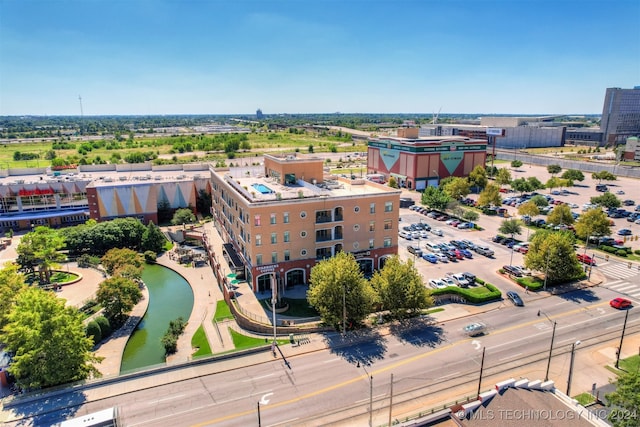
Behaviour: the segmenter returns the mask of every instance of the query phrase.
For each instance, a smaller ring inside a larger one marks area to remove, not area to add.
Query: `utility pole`
[[[258,400],[257,404],[257,408],[258,422],[258,427],[261,427],[261,420],[260,407],[260,403]]]
[[[392,416],[393,396],[393,374],[391,374],[390,377],[390,396],[389,411],[388,422],[388,426],[392,426]]]
[[[615,366],[618,370],[619,369],[619,365],[620,355],[622,350],[622,346],[628,318],[629,310],[627,310],[625,314],[625,318],[623,326],[622,333],[619,346],[616,353],[616,361]]]
[[[483,347],[482,358],[481,360],[480,373],[478,385],[477,396],[479,396],[480,395],[482,378],[483,373],[483,369],[485,354],[486,347]]]
[[[369,406],[369,427],[373,427],[372,419],[373,403],[373,376],[369,376],[370,383],[370,387]]]
[[[575,347],[579,345],[580,345],[581,341],[578,340],[572,344],[570,360],[569,372],[568,377],[567,386],[567,390],[566,394],[569,398],[570,396],[570,392],[572,377],[575,353]]]

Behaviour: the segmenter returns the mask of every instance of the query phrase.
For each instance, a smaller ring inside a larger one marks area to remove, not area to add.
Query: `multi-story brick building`
[[[326,178],[323,171],[323,159],[313,157],[264,155],[264,167],[211,168],[212,212],[216,226],[225,241],[226,256],[234,266],[235,270],[251,284],[255,293],[271,289],[274,280],[283,287],[307,283],[311,269],[318,261],[332,256],[340,251],[347,251],[354,255],[366,276],[382,267],[386,258],[397,253],[400,190],[360,179]]]

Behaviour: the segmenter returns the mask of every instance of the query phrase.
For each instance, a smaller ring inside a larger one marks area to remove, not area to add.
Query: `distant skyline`
[[[632,88],[640,83],[640,0],[597,1],[593,0],[425,0],[421,1],[343,0],[168,1],[164,0],[0,0],[0,115],[80,115],[80,95],[84,115],[253,114],[259,107],[264,114],[293,113],[369,113],[600,114],[607,87]]]

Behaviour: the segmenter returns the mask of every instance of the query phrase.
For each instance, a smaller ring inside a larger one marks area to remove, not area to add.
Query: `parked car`
[[[418,257],[422,257],[423,253],[421,249],[417,246],[408,245],[407,249],[409,252],[410,253]]]
[[[466,258],[473,258],[473,255],[471,251],[467,249],[459,249],[459,250],[463,255]]]
[[[523,275],[521,271],[517,268],[513,266],[509,265],[503,265],[502,269],[509,274],[518,277],[522,277]]]
[[[426,230],[423,230],[419,231],[420,238],[424,238],[424,239],[428,238],[428,232]]]
[[[634,200],[626,199],[628,200],[624,200],[623,203],[626,206],[631,206],[635,205],[635,201]]]
[[[619,190],[615,193],[619,195],[623,195],[626,193],[622,190]]]
[[[442,237],[443,235],[443,234],[442,230],[435,228],[437,229],[432,229],[431,232],[432,233],[438,236]]]
[[[447,286],[457,286],[457,285],[453,278],[449,276],[445,276],[445,277],[441,279]]]
[[[632,231],[629,229],[623,229],[625,228],[618,230],[617,234],[623,236],[628,236],[632,235]]]
[[[408,232],[403,230],[399,232],[399,237],[401,237],[407,240],[412,240],[411,233],[412,232]]]
[[[472,273],[466,272],[461,273],[463,274],[470,284],[471,284],[475,283],[476,279],[476,275]]]
[[[474,250],[478,253],[487,257],[493,257],[495,252],[488,247],[483,245],[477,245]]]
[[[462,273],[455,273],[457,274],[453,274],[452,279],[456,282],[458,286],[463,287],[468,287],[470,283]]]
[[[429,262],[434,264],[437,263],[438,260],[435,254],[431,253],[424,253],[422,256],[423,259]]]
[[[457,225],[458,230],[459,229],[468,229],[472,228],[472,224],[467,222],[464,222]]]
[[[441,253],[434,253],[434,256],[436,256],[437,260],[442,263],[446,263],[450,260],[449,259],[445,254]]]
[[[447,257],[449,261],[453,262],[457,262],[459,258],[457,256],[453,251],[446,251],[442,253]]]
[[[596,260],[590,256],[585,254],[577,254],[577,257],[579,261],[589,265],[596,265]]]
[[[629,300],[624,298],[618,297],[619,298],[615,298],[610,301],[610,306],[617,309],[624,309],[628,308],[632,306],[632,302]]]
[[[496,243],[502,243],[505,239],[506,241],[506,237],[498,235],[492,238],[492,241]]]
[[[513,291],[508,291],[507,293],[507,297],[512,301],[515,306],[524,306],[524,302],[523,301],[517,292]]]
[[[430,279],[428,282],[429,286],[433,287],[431,288],[439,289],[446,288],[447,286],[442,280],[438,279]]]
[[[481,335],[485,333],[487,329],[485,324],[478,322],[474,322],[464,327],[463,330],[467,335],[472,337],[475,336]]]
[[[464,239],[466,240],[461,240],[461,243],[465,244],[467,248],[471,250],[475,250],[475,244],[469,240],[468,240]]]

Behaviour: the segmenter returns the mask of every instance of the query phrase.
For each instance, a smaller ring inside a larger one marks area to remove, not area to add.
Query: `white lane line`
[[[519,356],[523,354],[524,353],[518,353],[516,354],[502,358],[499,359],[499,361],[502,361],[514,358]]]
[[[605,286],[610,287],[619,283],[625,282],[622,280],[615,280],[617,281],[613,281],[611,282],[605,283]]]
[[[267,427],[271,427],[281,425],[286,425],[290,423],[299,419],[300,418],[294,418],[290,419],[278,422],[274,424],[271,424]]]
[[[371,399],[370,398],[367,398],[356,401],[355,403],[360,403],[367,402]],[[384,392],[383,394],[375,395],[377,396],[372,396],[372,400],[373,398],[374,400],[380,397],[385,396]]]
[[[578,341],[576,337],[573,337],[571,338],[559,341],[558,340],[558,344],[560,344],[566,342],[574,342]]]
[[[456,375],[460,373],[461,372],[457,371],[453,373],[446,375],[437,377],[440,379],[445,378]]]
[[[172,400],[185,396],[185,394],[181,394],[177,395],[161,399],[154,401],[150,401],[149,404],[153,404],[158,403],[165,401]]]
[[[637,287],[636,285],[626,285],[628,286],[623,286],[614,288],[615,291],[620,292],[624,292],[628,290],[633,289]]]
[[[327,360],[322,362],[323,364],[332,363],[342,360],[343,359],[336,358],[332,358],[334,359]]]
[[[560,302],[553,305],[557,305],[556,306],[558,305],[567,304],[570,302],[568,301],[562,301],[564,302]]]
[[[273,376],[276,373],[270,373],[272,374],[262,375],[264,376],[255,377],[248,379],[240,381],[242,382],[250,382],[252,381],[261,379]]]

